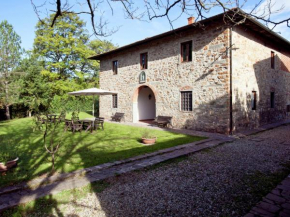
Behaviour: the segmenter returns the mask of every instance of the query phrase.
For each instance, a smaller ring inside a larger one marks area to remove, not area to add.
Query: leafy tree
[[[55,15],[52,15],[43,22],[39,22],[36,27],[36,37],[34,41],[34,47],[33,51],[34,55],[38,57],[38,60],[42,62],[43,69],[41,70],[41,74],[50,92],[51,107],[56,113],[62,106],[63,102],[68,102],[69,98],[67,92],[93,87],[98,85],[99,62],[93,60],[89,60],[88,57],[93,56],[97,53],[108,51],[116,47],[109,41],[89,40],[89,36],[85,28],[85,24],[76,14],[67,14],[56,21],[53,28],[49,26],[49,25]],[[82,101],[81,99],[73,99],[75,105]]]
[[[47,18],[42,22],[38,22],[36,29],[36,37],[34,41],[34,47],[33,51],[35,55],[38,55],[43,62],[44,69],[50,72],[56,73],[55,78],[60,79],[74,77],[80,72],[85,73],[92,73],[97,70],[99,65],[96,61],[88,60],[87,57],[94,55],[94,52],[88,48],[89,38],[88,32],[85,28],[85,22],[80,19],[78,15],[74,14],[67,14],[56,21],[54,28],[50,27],[49,23],[53,20],[54,14]]]
[[[17,101],[19,94],[19,82],[17,86],[17,81],[13,80],[11,76],[15,69],[18,65],[20,60],[22,50],[20,45],[21,41],[20,36],[14,31],[12,26],[5,20],[0,23],[0,91],[0,99],[6,110],[6,117],[9,121],[10,117],[10,112],[9,107]]]
[[[90,41],[88,45],[89,47],[94,53],[93,55],[99,54],[113,50],[117,48],[118,46],[113,44],[112,42],[106,40],[100,41],[102,40],[93,40],[91,41]]]
[[[19,70],[25,72],[23,79],[23,86],[22,90],[20,94],[21,101],[24,105],[28,107],[28,116],[30,117],[32,112],[38,112],[40,108],[46,109],[48,102],[52,94],[48,86],[47,82],[45,78],[41,73],[42,69],[41,63],[37,60],[35,56],[28,53],[28,57],[23,59],[20,64]]]

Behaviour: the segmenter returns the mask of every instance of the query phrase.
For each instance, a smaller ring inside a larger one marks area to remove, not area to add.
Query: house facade
[[[248,128],[254,128],[264,124],[288,118],[290,110],[290,72],[290,43],[275,33],[268,30],[261,24],[254,20],[247,19],[245,23],[238,25],[225,24],[223,14],[221,14],[193,24],[191,18],[188,25],[117,49],[91,58],[100,61],[100,88],[117,92],[118,94],[111,96],[100,96],[100,116],[110,119],[113,114],[117,112],[125,113],[125,122],[137,122],[141,120],[150,120],[159,115],[173,117],[172,123],[174,127],[222,133],[228,133]]]

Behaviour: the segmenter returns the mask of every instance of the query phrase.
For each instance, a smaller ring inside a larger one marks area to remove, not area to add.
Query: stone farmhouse
[[[248,18],[241,25],[225,19],[225,14],[220,14],[198,22],[194,22],[194,18],[188,18],[188,25],[142,40],[90,58],[100,61],[100,88],[117,92],[118,94],[111,96],[100,96],[100,116],[110,118],[114,113],[119,112],[125,113],[124,118],[126,122],[138,122],[144,120],[151,120],[160,115],[173,117],[172,121],[173,127],[223,133],[230,133],[248,128],[253,128],[289,117],[290,111],[290,43],[279,35],[252,18]]]

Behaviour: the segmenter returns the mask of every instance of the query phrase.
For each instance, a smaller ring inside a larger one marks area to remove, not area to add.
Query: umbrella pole
[[[93,115],[95,118],[94,113],[94,109],[95,99],[95,95],[93,95]]]

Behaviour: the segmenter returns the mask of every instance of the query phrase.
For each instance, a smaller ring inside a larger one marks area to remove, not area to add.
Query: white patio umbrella
[[[94,98],[95,95],[112,95],[118,93],[116,92],[105,90],[100,89],[96,88],[88,88],[90,89],[86,89],[72,92],[67,93],[70,95],[79,96],[93,96],[93,117],[94,115],[94,103],[95,99]]]

